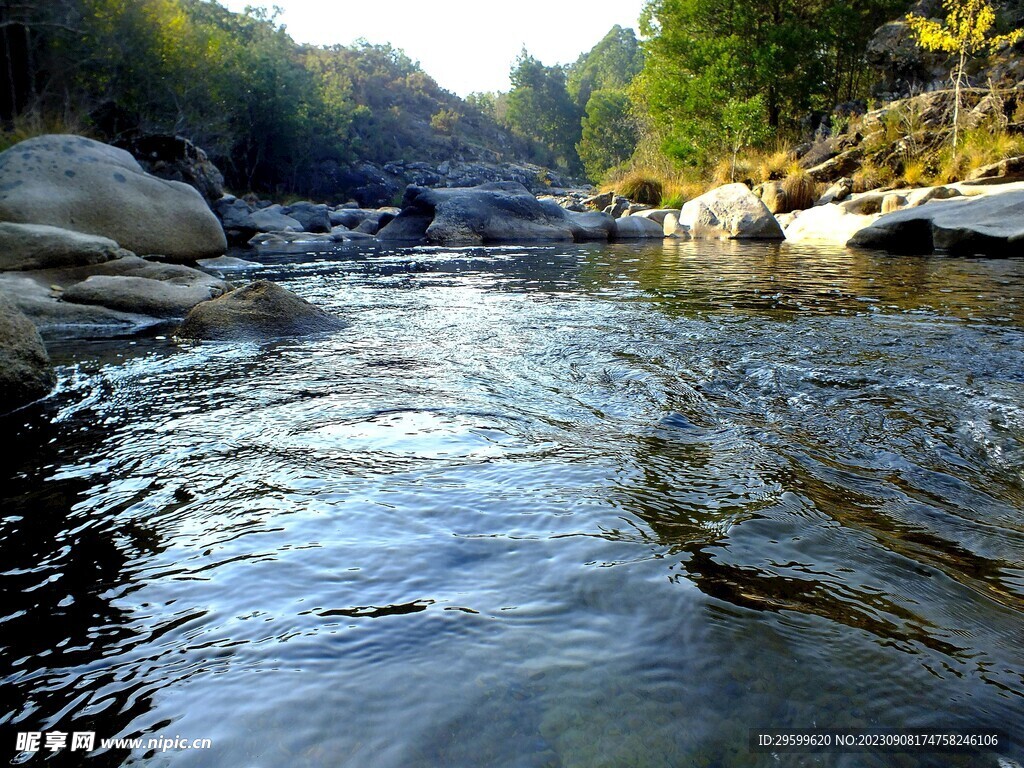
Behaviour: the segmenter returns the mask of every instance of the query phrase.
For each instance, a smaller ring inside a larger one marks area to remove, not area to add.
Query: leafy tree
[[[955,152],[958,144],[959,134],[959,119],[961,108],[962,88],[966,79],[965,68],[969,59],[983,50],[991,50],[1017,42],[1024,34],[1024,30],[1019,29],[1005,35],[991,35],[996,19],[995,10],[987,0],[943,0],[943,6],[947,13],[945,23],[911,14],[907,18],[919,46],[927,50],[947,52],[957,57],[953,73],[955,96],[953,123],[953,147]]]
[[[508,97],[507,123],[517,133],[542,145],[549,152],[546,160],[560,162],[571,170],[578,170],[579,162],[574,148],[580,137],[580,112],[568,93],[564,68],[557,66],[547,67],[523,49],[511,71],[512,88]]]
[[[719,139],[724,150],[731,154],[731,181],[736,182],[736,170],[738,154],[745,148],[759,144],[767,138],[770,132],[763,119],[764,105],[762,97],[758,95],[746,100],[731,99],[725,104],[721,114],[721,121]]]
[[[635,149],[639,136],[636,122],[632,114],[632,104],[627,94],[623,90],[605,89],[592,92],[586,106],[586,114],[582,121],[582,136],[576,148],[589,179],[599,183],[609,170],[621,165],[629,159]]]
[[[643,69],[643,51],[632,29],[625,29],[616,24],[603,39],[590,51],[581,55],[568,71],[567,86],[569,93],[579,108],[585,109],[593,93],[598,90],[624,90]]]

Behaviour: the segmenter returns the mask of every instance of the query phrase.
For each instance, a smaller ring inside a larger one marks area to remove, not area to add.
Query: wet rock
[[[51,390],[55,382],[48,355],[38,332],[32,322],[4,297],[0,295],[0,413],[10,411],[43,397]]]
[[[230,292],[217,299],[197,305],[187,316],[177,332],[179,338],[210,340],[240,340],[312,334],[337,330],[344,326],[344,322],[336,316],[322,310],[274,283],[259,281]]]
[[[678,224],[687,228],[691,237],[709,239],[783,239],[784,235],[778,222],[762,201],[755,196],[744,184],[734,183],[717,188],[684,204]]]
[[[636,216],[625,216],[615,220],[615,229],[613,235],[615,240],[656,238],[660,239],[665,237],[663,226],[652,220]]]
[[[79,136],[67,135],[45,135],[21,142],[0,153],[0,221],[27,224],[42,224],[108,238],[136,253],[158,254],[176,262],[222,255],[226,247],[225,233],[200,194],[188,184],[161,179],[146,173],[135,159],[126,151]]]
[[[303,201],[288,206],[283,209],[282,213],[296,220],[299,224],[299,229],[304,232],[321,233],[329,233],[332,227],[329,208],[324,204],[316,204],[307,201]]]
[[[967,256],[978,255],[1001,257],[1019,255],[1024,244],[1024,189],[976,198],[957,198],[941,201],[935,201],[882,216],[870,226],[857,232],[848,243],[852,247],[873,248],[901,254],[924,254],[936,252]]]
[[[0,223],[0,270],[28,270],[96,264],[111,260],[126,254],[114,241],[107,238],[44,225],[30,224]]]
[[[470,188],[432,189],[410,186],[405,193],[402,213],[380,231],[379,236],[381,240],[408,240],[421,239],[438,244],[479,244],[491,242],[513,242],[554,240],[573,241],[573,228],[564,210],[555,211],[556,205],[547,205],[539,201],[522,185],[510,182],[486,184]],[[422,229],[421,238],[414,237]]]

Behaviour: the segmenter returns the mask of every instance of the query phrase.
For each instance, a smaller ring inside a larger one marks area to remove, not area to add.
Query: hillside
[[[52,0],[48,2],[0,6],[0,56],[9,63],[0,101],[0,118],[6,126],[5,145],[43,131],[72,131],[131,148],[142,136],[181,135],[204,149],[235,191],[331,198],[343,197],[352,189],[377,185],[384,164],[461,162],[509,163],[530,161],[537,154],[532,140],[515,135],[489,115],[444,89],[401,51],[386,45],[363,44],[320,48],[297,45],[273,17],[254,10],[234,14],[211,0],[141,0],[127,4],[113,0]]]

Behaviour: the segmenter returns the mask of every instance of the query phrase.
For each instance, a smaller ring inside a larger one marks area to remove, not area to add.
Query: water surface
[[[904,258],[793,246],[660,242],[656,245],[374,249],[267,254],[231,280],[271,279],[351,321],[339,334],[261,344],[183,343],[160,337],[50,344],[61,381],[55,396],[0,423],[10,455],[0,470],[0,719],[5,757],[19,760],[7,731],[96,731],[98,736],[210,738],[211,751],[58,753],[50,764],[267,767],[547,766],[992,765],[1024,755],[1024,261]],[[999,750],[982,755],[761,755],[746,749],[750,728],[771,727],[991,727],[1007,734]]]

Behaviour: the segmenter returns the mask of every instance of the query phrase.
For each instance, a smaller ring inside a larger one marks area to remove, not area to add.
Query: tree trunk
[[[953,149],[955,157],[959,141],[959,125],[961,106],[961,94],[966,55],[966,51],[962,48],[960,54],[959,62],[956,70],[955,83],[955,99],[953,123]]]

